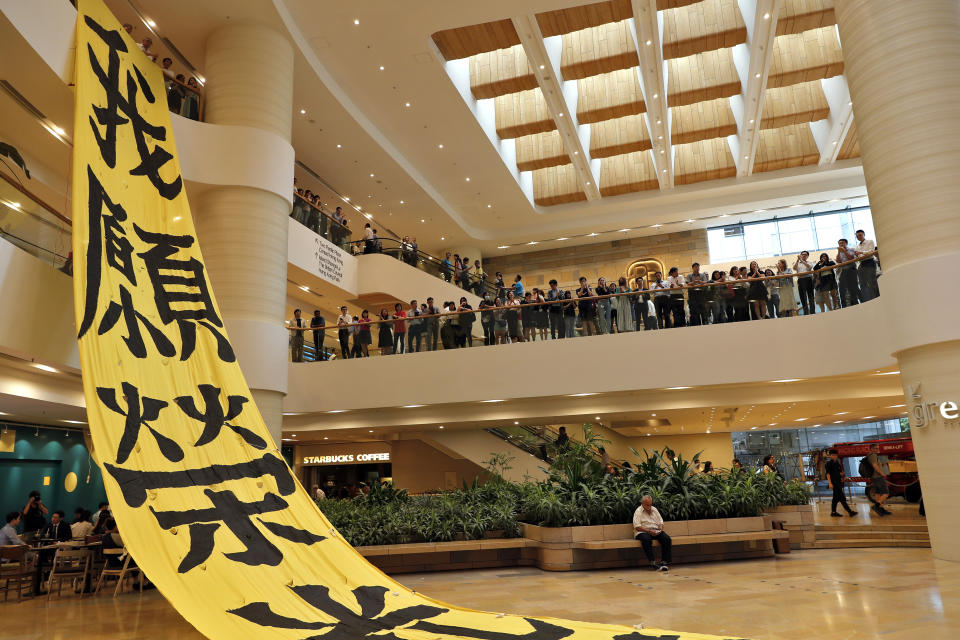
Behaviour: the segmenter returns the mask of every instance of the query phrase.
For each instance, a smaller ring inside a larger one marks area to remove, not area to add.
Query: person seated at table
[[[101,543],[103,551],[105,552],[109,549],[123,549],[124,546],[119,535],[116,522],[114,518],[110,517],[104,521],[104,534]],[[122,568],[123,562],[121,554],[103,553],[108,566],[112,569],[118,569]]]
[[[46,539],[60,541],[69,541],[72,537],[71,528],[65,520],[65,513],[59,510],[54,512],[51,516],[50,522],[44,527],[41,533],[41,538]]]
[[[20,538],[17,533],[16,527],[20,524],[21,514],[19,511],[11,511],[6,516],[6,524],[0,530],[0,546],[22,545],[26,544]]]
[[[663,519],[659,512],[653,505],[653,498],[649,495],[644,495],[641,500],[641,506],[636,509],[633,519],[634,529],[636,533],[635,538],[641,542],[645,554],[652,569],[660,571],[667,571],[672,560],[671,547],[671,539],[667,533],[663,531]],[[662,562],[656,562],[654,558],[652,540],[657,540],[661,547]]]
[[[91,513],[82,507],[78,507],[75,511],[75,516],[71,526],[71,534],[74,539],[82,540],[93,533],[93,525],[90,521]]]

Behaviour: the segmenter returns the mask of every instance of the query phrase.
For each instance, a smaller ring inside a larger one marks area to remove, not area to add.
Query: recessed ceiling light
[[[843,420],[836,420],[838,421],[834,421],[833,424],[839,424],[843,422]]]
[[[145,21],[148,26],[152,28],[156,27],[156,25],[155,21],[149,18],[148,17]]]
[[[558,240],[556,241],[564,241],[568,239],[567,237],[561,237],[556,239]]]
[[[34,367],[43,371],[57,374],[58,370],[54,368],[44,364],[36,363],[32,363]]]
[[[385,68],[382,64],[380,67],[379,65],[379,70],[382,71],[386,70],[385,69]]]
[[[492,204],[488,204],[487,206],[488,210],[490,208],[492,208]]]
[[[543,70],[544,68],[545,70],[545,65],[541,64],[540,66],[539,64],[539,69]]]
[[[63,135],[66,133],[64,128],[61,127],[57,125],[52,125],[52,129],[59,135]]]
[[[519,425],[519,421],[514,421],[514,425]]]
[[[778,380],[774,380],[773,382],[780,383],[784,383],[793,382],[801,380],[802,379],[782,379]]]
[[[755,76],[755,78],[759,78],[761,77],[761,73],[756,73]]]
[[[480,402],[482,403],[497,403],[504,402],[504,400],[500,399],[489,399],[491,400],[486,400]]]
[[[905,407],[905,404],[897,404],[895,405],[891,405],[886,408],[900,408]]]
[[[798,422],[807,420],[807,418],[801,418],[793,420]]]
[[[654,98],[652,99],[656,99],[658,98],[658,94],[656,93],[654,93],[652,97]]]
[[[777,423],[771,423],[767,426],[776,426]]]
[[[470,182],[471,181],[470,177],[466,177],[465,180],[466,182]]]
[[[564,113],[563,112],[559,112],[559,117],[564,117]]]
[[[588,237],[593,237],[599,235],[595,232],[591,232],[592,233],[588,234],[587,233]]]
[[[62,422],[70,424],[87,424],[83,421],[73,420],[61,420]]]
[[[445,237],[442,236],[441,239],[442,241],[445,240]]]
[[[531,241],[526,244],[533,246],[531,245],[533,245],[539,244],[538,243],[537,241]]]
[[[372,178],[376,176],[375,175],[374,173],[370,173],[369,176],[370,177]]]
[[[665,154],[665,150],[661,149],[660,152],[661,154]]]
[[[373,216],[369,213],[365,213],[364,216],[368,219],[372,219]]]
[[[306,114],[306,110],[305,109],[301,109],[300,112],[302,114]]]
[[[872,419],[876,418],[876,416],[864,416],[864,419]]]
[[[574,155],[579,155],[579,151],[575,150],[574,153]]]
[[[354,19],[354,25],[358,25],[360,24],[359,19]]]
[[[653,435],[650,433],[645,434],[648,436],[649,436]]]
[[[403,201],[402,199],[400,202],[401,205],[405,203],[404,199]]]
[[[658,119],[656,123],[658,125],[662,124],[662,120]]]
[[[896,371],[885,372],[874,374],[877,375],[897,375],[901,372],[898,370]]]
[[[852,106],[852,101],[848,101],[848,106]]]
[[[329,438],[326,436],[323,437],[324,440],[328,440]]]
[[[743,158],[744,160],[748,160],[749,158],[748,154],[747,156],[746,154]]]
[[[647,39],[646,44],[647,46],[651,46],[652,44],[652,40]]]
[[[763,17],[765,20],[770,19],[770,13],[764,13],[764,15]]]
[[[444,429],[444,425],[439,425],[439,429]]]
[[[682,390],[692,388],[688,386],[677,386],[675,387],[670,387],[666,389],[668,390]]]
[[[350,201],[350,197],[343,197],[344,201],[348,202]]]
[[[499,244],[498,249],[504,249],[509,248],[509,245],[500,245]]]
[[[443,149],[444,147],[444,145],[442,144],[438,144],[438,148],[440,149]]]
[[[586,392],[582,393],[570,394],[570,397],[585,397],[589,396],[596,395],[596,392]]]
[[[651,228],[659,228],[663,225],[659,223],[656,224],[652,225],[651,224]]]
[[[661,171],[665,173],[667,172],[667,169],[665,168]]]
[[[599,416],[595,416],[596,421],[597,420],[599,420],[602,418]]]
[[[412,404],[410,405],[405,405],[401,408],[417,408],[422,407],[425,405],[419,404]]]
[[[689,219],[685,222],[692,223],[696,221],[693,219]]]
[[[845,415],[849,413],[850,412],[843,411],[845,412],[838,412],[834,415]]]
[[[411,103],[410,102],[406,102],[405,105],[405,107],[409,108],[411,105]]]
[[[592,183],[589,181],[587,181],[586,184],[588,186]]]
[[[754,119],[750,119],[749,122],[749,124],[753,124],[755,121]]]
[[[308,291],[310,291],[309,287],[305,286],[300,286],[299,288],[304,291],[310,292]]]
[[[425,223],[425,220],[423,219],[420,220],[421,223]]]
[[[628,232],[632,230],[629,228],[625,228],[618,230],[621,232]]]
[[[345,412],[348,410],[330,410],[326,412],[329,414],[336,414]]]
[[[374,431],[373,429],[369,429],[368,432],[369,433],[373,433]]]
[[[663,136],[661,134],[659,137],[658,135],[658,140],[663,140]]]
[[[835,146],[838,144],[838,141],[836,140],[832,142],[832,145]]]
[[[339,149],[343,147],[342,146],[341,144],[337,144],[336,147],[337,148]]]

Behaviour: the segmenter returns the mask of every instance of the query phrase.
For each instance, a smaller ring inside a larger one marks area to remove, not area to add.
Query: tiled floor
[[[810,550],[764,559],[676,566],[668,575],[639,569],[551,573],[532,568],[501,569],[402,575],[401,582],[422,592],[459,605],[488,610],[632,624],[686,631],[766,639],[833,639],[950,640],[960,637],[960,565],[934,560],[929,549],[893,549]],[[152,589],[140,596],[129,592],[116,599],[102,595],[95,599],[64,598],[47,604],[46,599],[0,604],[1,636],[7,640],[95,637],[99,640],[202,638]]]

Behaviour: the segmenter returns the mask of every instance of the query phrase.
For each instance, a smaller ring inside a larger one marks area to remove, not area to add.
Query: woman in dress
[[[611,333],[611,298],[602,298],[597,301],[597,315],[599,334]],[[595,296],[605,296],[610,293],[605,278],[600,277],[594,292]]]
[[[630,288],[625,277],[620,277],[618,283],[618,288],[620,295],[614,298],[617,310],[617,326],[618,332],[631,332],[635,330],[635,322],[633,309],[635,296],[622,294],[631,292]]]
[[[565,291],[563,297],[564,303],[562,306],[562,310],[564,326],[563,338],[572,338],[576,337],[576,303],[574,302],[570,291]]]
[[[361,357],[369,357],[369,347],[372,343],[371,328],[371,319],[368,310],[364,309],[358,321],[358,329],[356,341],[359,345]]]
[[[393,334],[391,328],[390,316],[386,309],[382,308],[378,316],[378,345],[381,355],[388,355],[392,354],[393,348]]]
[[[520,305],[520,300],[518,300],[512,290],[507,290],[507,298],[504,306],[509,307],[506,311],[506,319],[508,334],[511,342],[522,342],[523,340],[521,335],[519,319]]]
[[[829,310],[833,310],[839,307],[837,296],[837,281],[833,268],[837,264],[830,259],[827,253],[822,253],[818,262],[814,267],[815,271],[814,279],[815,289],[815,300],[819,307],[821,313]]]
[[[546,340],[549,327],[548,310],[548,306],[543,291],[539,289],[534,289],[534,299],[535,305],[534,319],[535,327],[539,334],[540,340]]]
[[[765,283],[761,280],[755,280],[763,277],[763,273],[760,269],[757,261],[752,261],[749,266],[749,271],[747,277],[751,279],[747,292],[747,300],[750,302],[753,319],[765,319],[766,313],[767,289]]]
[[[777,275],[789,276],[780,278],[776,281],[780,300],[779,305],[780,313],[781,317],[795,316],[797,312],[797,303],[796,299],[794,278],[790,275],[794,272],[788,267],[786,259],[780,259],[777,264]]]
[[[521,319],[523,339],[528,342],[535,340],[536,334],[536,330],[534,320],[534,307],[533,292],[529,291],[525,293],[521,302]]]
[[[502,307],[504,306],[504,301],[500,298],[496,298],[493,306],[498,308],[493,311],[493,324],[494,344],[506,344],[507,326],[505,311]]]

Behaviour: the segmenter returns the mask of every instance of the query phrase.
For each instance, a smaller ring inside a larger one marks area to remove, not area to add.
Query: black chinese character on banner
[[[176,320],[180,332],[182,345],[180,359],[186,361],[195,350],[197,325],[202,326],[216,338],[218,356],[225,362],[234,362],[236,358],[232,347],[221,331],[223,324],[214,307],[203,265],[197,258],[179,259],[171,257],[181,248],[190,248],[196,240],[190,235],[179,236],[145,231],[134,223],[134,229],[140,240],[154,246],[146,251],[136,254],[143,259],[152,284],[157,311],[164,326]]]
[[[573,630],[535,619],[523,618],[533,628],[529,632],[516,634],[459,626],[438,624],[425,620],[446,613],[450,610],[428,605],[415,605],[385,613],[387,588],[382,586],[361,586],[352,591],[360,609],[359,613],[332,598],[327,587],[323,585],[305,585],[292,587],[297,596],[316,609],[334,618],[337,622],[307,621],[276,614],[267,602],[251,603],[228,612],[261,626],[283,629],[314,631],[327,629],[323,634],[309,636],[309,640],[351,640],[363,638],[374,638],[378,640],[402,640],[393,632],[412,631],[427,631],[433,637],[475,638],[481,640],[559,640],[573,634]]]
[[[214,535],[221,523],[246,547],[245,551],[225,553],[226,558],[251,566],[267,565],[276,567],[283,559],[283,553],[268,540],[252,520],[254,515],[284,510],[290,505],[278,495],[268,492],[262,500],[254,502],[244,502],[238,499],[233,491],[214,491],[208,488],[203,491],[214,507],[181,511],[157,511],[150,508],[161,528],[168,529],[189,524],[190,549],[178,567],[178,573],[185,573],[207,560],[214,550]],[[275,535],[293,542],[308,545],[325,540],[324,536],[314,534],[305,530],[256,518],[258,522]]]
[[[204,429],[194,446],[201,446],[213,441],[217,437],[224,425],[235,432],[248,444],[257,449],[265,449],[268,445],[261,437],[244,427],[229,423],[241,414],[244,405],[250,399],[236,394],[227,396],[228,407],[225,413],[220,402],[221,389],[209,384],[202,384],[198,386],[205,408],[201,411],[197,407],[193,396],[182,396],[175,398],[175,402],[186,415],[193,419],[204,423]]]
[[[141,115],[137,108],[138,91],[142,91],[144,97],[148,103],[155,104],[156,98],[143,74],[137,66],[131,62],[134,73],[126,72],[126,96],[121,93],[120,61],[119,52],[127,53],[128,49],[120,32],[115,30],[108,31],[90,17],[84,16],[85,23],[109,48],[106,71],[96,56],[92,47],[88,43],[88,54],[92,69],[106,95],[106,106],[93,106],[94,116],[88,118],[104,162],[111,168],[116,168],[117,150],[117,127],[130,123],[141,163],[129,171],[131,175],[142,175],[147,177],[162,197],[172,201],[182,190],[182,178],[178,175],[172,182],[166,183],[159,175],[161,168],[174,156],[157,143],[151,150],[146,140],[147,136],[158,142],[166,141],[166,127],[151,124]]]
[[[252,519],[254,515],[280,511],[290,506],[280,496],[268,491],[262,500],[254,502],[243,502],[231,491],[215,491],[207,489],[203,492],[214,506],[182,511],[151,511],[163,529],[189,524],[190,548],[179,566],[178,571],[183,574],[204,562],[214,551],[214,534],[222,524],[246,546],[244,551],[224,554],[232,560],[253,566],[264,564],[275,566],[284,558],[281,551],[267,539]],[[205,467],[174,471],[145,471],[121,468],[109,463],[104,465],[119,486],[127,505],[134,508],[143,506],[151,490],[208,486],[236,480],[269,476],[274,478],[278,493],[288,496],[296,491],[296,484],[285,462],[273,454],[264,454],[261,458],[231,465],[216,464]],[[296,543],[309,545],[327,538],[302,529],[256,518],[257,522],[273,535]]]
[[[77,337],[81,338],[88,332],[96,317],[102,280],[102,258],[105,254],[107,266],[116,270],[132,285],[137,284],[132,261],[132,246],[121,223],[127,221],[127,214],[122,206],[113,202],[90,167],[88,165],[88,243],[86,259],[86,275],[84,301],[84,311]],[[128,333],[123,339],[131,353],[137,358],[145,358],[147,354],[141,328],[142,323],[160,354],[169,357],[177,353],[172,342],[140,312],[134,307],[132,296],[124,284],[119,284],[120,302],[111,301],[102,318],[97,330],[99,336],[112,329],[122,317]]]
[[[160,433],[149,424],[158,419],[160,411],[168,406],[167,402],[145,396],[141,398],[138,388],[127,382],[122,382],[123,397],[128,409],[123,410],[117,401],[115,389],[102,387],[96,389],[100,401],[111,411],[125,417],[125,425],[116,456],[117,463],[121,464],[125,462],[137,444],[141,427],[145,427],[154,438],[162,454],[168,460],[178,462],[184,458],[183,449],[173,440]]]

